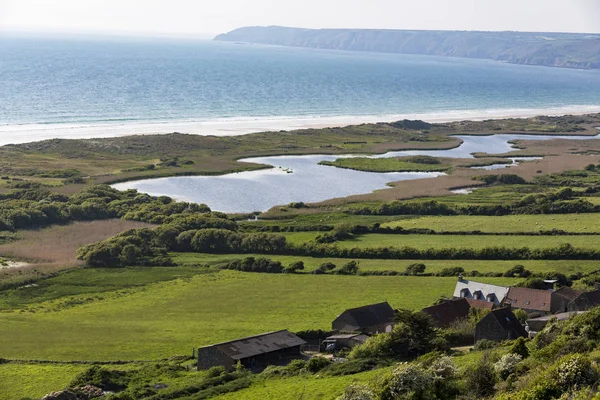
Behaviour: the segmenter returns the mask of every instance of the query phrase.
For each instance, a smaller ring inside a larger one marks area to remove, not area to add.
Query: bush
[[[448,268],[443,268],[438,274],[438,276],[447,277],[455,277],[464,273],[465,272],[464,268],[460,267],[446,267]]]
[[[513,344],[513,345],[510,350],[510,353],[518,355],[522,358],[520,359],[525,359],[529,357],[529,350],[526,343],[526,339],[522,337],[519,337]]]
[[[563,357],[558,361],[554,370],[553,376],[556,380],[557,384],[564,387],[571,388],[577,386],[579,387],[592,384],[598,379],[598,372],[593,368],[589,359],[581,354],[576,354]]]
[[[354,383],[347,387],[346,388],[343,395],[337,398],[337,400],[376,400],[377,397],[374,391],[367,386],[362,384]]]
[[[332,271],[336,274],[343,275],[354,275],[358,274],[359,270],[358,263],[353,260],[346,263],[341,267],[339,269]]]
[[[480,340],[475,344],[473,349],[476,351],[479,351],[491,349],[496,347],[497,343],[491,340],[485,339],[481,339],[483,340]]]
[[[415,275],[420,275],[424,273],[426,268],[425,264],[419,263],[415,263],[408,266],[405,271],[406,275],[417,276]]]
[[[496,375],[493,367],[488,361],[487,357],[485,355],[477,365],[468,367],[465,372],[465,379],[467,390],[477,398],[483,398],[489,396],[494,392],[494,388],[496,381]]]
[[[207,372],[207,377],[212,378],[218,377],[219,376],[227,372],[224,366],[215,366],[215,367],[211,367]]]
[[[516,371],[517,367],[522,360],[521,356],[513,353],[509,353],[504,355],[501,359],[494,364],[494,369],[498,375],[502,380],[506,380],[508,377],[510,375]]]
[[[414,364],[402,363],[392,372],[391,377],[383,390],[382,399],[399,399],[422,400],[428,400],[433,398],[433,385],[434,377],[432,373]]]
[[[314,357],[310,358],[306,364],[306,368],[309,372],[314,373],[318,372],[332,364],[330,360],[323,357],[317,356],[318,357]]]
[[[350,360],[343,362],[334,363],[330,366],[329,366],[325,372],[325,375],[332,376],[340,376],[351,375],[366,371],[372,370],[378,367],[379,363],[376,359],[360,359],[358,360]]]

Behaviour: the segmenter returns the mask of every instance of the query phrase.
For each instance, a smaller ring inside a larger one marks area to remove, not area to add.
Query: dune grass
[[[128,221],[117,219],[89,222],[77,222],[62,226],[58,225],[39,230],[20,231],[16,237],[13,233],[12,240],[0,245],[0,258],[4,257],[28,262],[29,265],[18,268],[5,268],[0,270],[0,287],[4,285],[13,285],[38,279],[62,270],[84,265],[81,261],[76,258],[77,249],[84,245],[103,240],[126,230],[145,227],[149,227],[153,225],[134,221]]]
[[[194,347],[279,329],[301,330],[310,329],[328,329],[333,319],[345,309],[371,303],[385,301],[398,308],[418,309],[431,304],[441,296],[452,296],[456,278],[418,277],[376,277],[301,275],[278,275],[221,271],[176,280],[149,284],[145,286],[98,294],[80,294],[38,304],[27,309],[0,313],[0,345],[6,358],[65,360],[150,360],[180,354],[189,354]],[[503,278],[484,280],[500,284],[512,284],[518,280]],[[139,268],[140,276],[156,272]]]

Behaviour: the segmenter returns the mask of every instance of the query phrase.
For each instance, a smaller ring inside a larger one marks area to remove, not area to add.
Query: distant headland
[[[244,27],[216,36],[214,40],[221,41],[244,42],[271,45],[324,49],[441,56],[486,59],[517,64],[533,65],[585,69],[600,69],[600,34],[515,32],[447,31],[391,30],[365,29],[308,29],[273,26],[266,27]]]

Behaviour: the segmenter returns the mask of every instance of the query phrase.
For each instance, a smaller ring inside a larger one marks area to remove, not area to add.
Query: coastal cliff
[[[323,49],[442,56],[487,59],[517,64],[535,65],[587,69],[600,69],[600,34],[548,33],[514,32],[430,31],[402,30],[336,29],[307,29],[271,26],[267,27],[244,27],[218,36],[213,40]]]

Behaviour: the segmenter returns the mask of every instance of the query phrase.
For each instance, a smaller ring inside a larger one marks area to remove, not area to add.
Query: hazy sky
[[[39,0],[0,0],[0,30],[75,31],[118,33],[140,33],[178,35],[198,35],[203,36],[224,32],[246,25],[278,25],[317,28],[359,28],[497,30],[595,32],[600,34],[600,0],[251,0]]]

